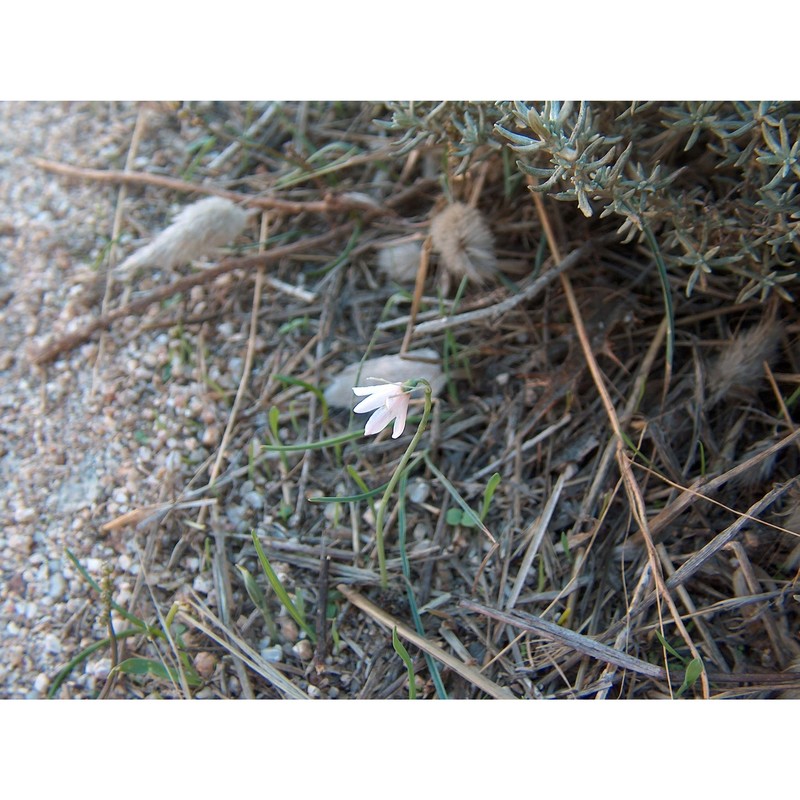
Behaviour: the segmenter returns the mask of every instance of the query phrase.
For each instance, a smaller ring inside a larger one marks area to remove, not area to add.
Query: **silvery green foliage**
[[[585,216],[617,214],[625,219],[620,230],[630,238],[649,226],[666,265],[686,276],[686,293],[717,269],[735,273],[743,278],[739,303],[757,294],[763,299],[771,289],[790,299],[786,286],[796,278],[797,258],[800,251],[800,205],[797,198],[800,173],[800,109],[795,103],[691,102],[670,104],[574,103],[549,102],[539,105],[500,103],[506,113],[495,129],[519,155],[518,169],[538,180],[532,189],[545,192],[557,199],[576,202]]]
[[[402,136],[397,140],[398,152],[403,155],[420,146],[446,143],[449,147],[449,154],[460,160],[453,174],[461,174],[469,167],[478,151],[487,150],[500,151],[501,145],[493,135],[493,125],[502,117],[502,112],[492,103],[444,101],[439,103],[425,102],[387,103],[391,116],[391,120],[376,120],[377,124],[391,132],[402,132]]]
[[[382,123],[389,131],[401,134],[396,145],[405,153],[418,146],[446,145],[446,154],[454,159],[453,172],[462,173],[477,160],[499,156],[498,149],[505,145],[516,157],[519,171],[528,177],[533,190],[576,205],[585,217],[619,217],[625,241],[642,236],[656,246],[670,273],[683,279],[687,294],[700,282],[713,280],[714,273],[735,274],[740,278],[739,302],[755,296],[765,298],[772,290],[789,300],[788,287],[795,281],[800,247],[800,103],[707,101],[699,103],[552,102],[532,103],[411,103],[390,105],[391,119]]]
[[[511,142],[512,149],[526,157],[517,162],[522,172],[539,179],[530,185],[534,191],[547,192],[559,200],[575,201],[584,215],[590,217],[594,212],[589,198],[603,200],[608,186],[615,185],[630,154],[630,146],[617,156],[615,145],[621,141],[621,136],[605,136],[595,130],[589,105],[581,102],[577,115],[573,116],[574,103],[545,102],[540,113],[535,107],[516,102],[508,119],[496,125],[496,130]],[[519,133],[509,129],[510,123],[526,133]],[[601,169],[613,164],[611,171]]]

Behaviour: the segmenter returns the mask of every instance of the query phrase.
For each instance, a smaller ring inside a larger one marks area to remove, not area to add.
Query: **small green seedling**
[[[693,686],[703,673],[704,667],[702,660],[698,658],[694,658],[686,666],[684,681],[682,685],[676,693],[676,697],[682,696],[685,691]]]
[[[416,691],[415,676],[412,661],[406,649],[400,640],[397,634],[397,629],[395,625],[392,630],[392,639],[393,647],[403,661],[406,666],[408,674],[409,690],[409,699],[412,700],[416,699]]]
[[[255,606],[260,612],[263,618],[272,642],[278,642],[278,631],[277,626],[270,611],[264,594],[253,576],[244,566],[237,564],[236,566],[242,576],[245,587],[249,597]]]
[[[54,698],[62,685],[74,669],[83,663],[94,653],[105,648],[115,653],[118,642],[129,637],[141,636],[152,642],[169,642],[170,638],[174,641],[180,664],[180,671],[165,665],[162,660],[139,658],[126,659],[113,667],[116,671],[128,674],[149,675],[153,677],[162,678],[174,683],[181,683],[181,673],[188,686],[194,688],[201,686],[203,682],[191,663],[182,638],[185,628],[181,625],[172,626],[177,607],[173,606],[164,623],[167,629],[172,628],[170,635],[159,625],[151,625],[113,601],[107,588],[105,592],[101,586],[94,580],[72,552],[67,549],[65,554],[91,589],[103,599],[109,614],[112,609],[132,627],[119,630],[110,630],[109,636],[88,646],[75,655],[55,676],[48,691],[48,698]]]
[[[675,694],[676,699],[680,697],[697,682],[704,670],[704,665],[702,659],[696,658],[689,660],[679,654],[666,640],[659,631],[655,630],[655,634],[659,641],[666,651],[681,662],[685,666],[684,679],[682,684]]]
[[[166,664],[161,660],[139,657],[131,657],[119,663],[113,670],[129,675],[139,675],[152,677],[167,682],[180,685],[183,676],[188,686],[192,688],[200,688],[204,682],[195,669],[186,651],[182,636],[186,629],[184,625],[178,624],[173,627],[172,636],[177,646],[177,652],[180,662],[180,670]],[[171,622],[168,617],[167,627],[170,627]]]
[[[459,507],[450,508],[446,515],[446,522],[454,526],[459,525],[471,528],[478,527],[478,522],[483,522],[487,515],[496,489],[500,482],[501,478],[500,473],[494,473],[489,480],[484,492],[481,510],[479,514],[472,510],[466,511]]]

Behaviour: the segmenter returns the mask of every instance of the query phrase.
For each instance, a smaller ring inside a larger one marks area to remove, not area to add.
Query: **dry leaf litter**
[[[117,247],[135,281],[112,286],[112,299],[141,296],[190,271],[189,261],[257,245],[257,220],[233,202],[183,197],[152,186],[130,187],[66,179],[30,166],[31,156],[102,169],[125,166],[137,117],[148,116],[130,168],[175,176],[192,165],[187,143],[207,132],[166,105],[9,103],[0,105],[0,327],[0,482],[0,637],[0,695],[42,698],[68,659],[109,635],[102,602],[66,556],[67,549],[118,604],[156,622],[177,601],[207,628],[183,630],[183,645],[198,679],[196,697],[407,697],[405,672],[383,627],[339,597],[335,606],[337,636],[318,660],[308,637],[277,603],[272,632],[232,573],[230,599],[219,595],[213,553],[222,542],[233,564],[259,571],[249,530],[256,530],[284,587],[309,603],[327,585],[376,587],[370,509],[350,503],[311,510],[305,498],[358,491],[330,450],[305,457],[259,451],[274,435],[270,408],[278,408],[278,438],[283,442],[313,440],[347,429],[353,383],[427,376],[441,398],[445,383],[441,333],[412,342],[419,362],[398,358],[402,332],[380,313],[416,277],[422,239],[429,229],[434,250],[450,275],[487,285],[504,258],[524,263],[536,247],[513,205],[494,210],[491,230],[482,212],[459,202],[430,218],[439,193],[434,185],[408,215],[372,233],[363,257],[304,286],[304,275],[336,260],[350,233],[343,227],[338,242],[270,267],[258,330],[249,336],[254,274],[226,273],[117,322],[43,367],[32,363],[41,347],[86,326],[106,306],[106,260],[117,208],[123,215]],[[464,524],[445,524],[448,497],[426,471],[408,481],[409,555],[424,595],[429,638],[459,656],[459,665],[490,663],[482,677],[519,696],[667,696],[667,683],[614,669],[559,642],[488,622],[484,613],[530,611],[534,619],[587,621],[584,631],[631,657],[663,652],[649,627],[624,629],[628,604],[641,598],[635,583],[647,560],[616,482],[592,484],[603,467],[608,428],[560,295],[551,287],[533,315],[518,307],[497,318],[480,310],[506,295],[467,294],[460,312],[474,313],[470,338],[454,326],[461,405],[436,418],[430,436],[442,469],[475,507],[492,472],[503,476],[488,523],[500,536],[500,549],[481,573],[490,543]],[[748,307],[718,321],[718,342],[698,347],[688,322],[666,403],[655,367],[628,422],[651,457],[678,485],[690,482],[700,430],[707,468],[718,473],[765,452],[786,434],[781,422],[751,403],[758,392],[768,397],[767,369],[796,372],[787,327]],[[714,616],[694,615],[706,664],[717,673],[787,670],[797,660],[796,609],[786,591],[800,563],[800,549],[789,535],[761,526],[747,531],[705,564],[689,587],[697,603],[721,605]],[[634,284],[631,261],[610,251],[575,270],[578,295],[593,352],[624,404],[664,313],[658,295],[621,298],[619,285]],[[162,678],[110,679],[111,654],[102,647],[74,668],[57,697],[183,696],[186,687]],[[732,519],[710,505],[656,530],[664,569],[691,567],[691,558]],[[735,480],[718,496],[739,510],[797,472],[793,445]],[[395,444],[359,442],[357,468],[374,487],[389,479]],[[636,467],[653,511],[675,501],[676,489]],[[169,646],[134,637],[124,643],[126,656],[173,659]],[[796,490],[765,515],[774,524],[797,528]],[[253,368],[235,427],[226,431],[250,346]],[[377,207],[390,198],[381,182],[367,182],[350,192]],[[274,220],[276,230],[325,230],[300,212]],[[401,593],[369,596],[398,619],[409,620]],[[447,671],[451,696],[482,696],[474,682]],[[477,597],[490,608],[478,615],[458,606],[478,575]],[[425,661],[414,651],[416,679],[424,696],[435,696]],[[308,384],[323,387],[332,415],[322,425]],[[446,296],[425,300],[433,323],[451,310]],[[715,318],[720,302],[699,296],[690,311]],[[246,179],[250,194],[272,185],[255,167]],[[715,689],[720,697],[771,692],[755,686]],[[225,149],[211,158],[214,184],[222,186]],[[268,129],[277,106],[264,104],[257,116]],[[360,362],[375,330],[381,331],[380,347]],[[553,536],[541,537],[536,528],[549,513]],[[540,548],[537,570],[524,574],[535,545]],[[219,460],[215,493],[203,487]],[[201,218],[206,235],[183,237]],[[400,575],[400,563],[391,540],[392,574]],[[127,624],[115,610],[110,617],[116,632]],[[761,592],[771,605],[751,604]],[[747,313],[743,326],[726,325]]]

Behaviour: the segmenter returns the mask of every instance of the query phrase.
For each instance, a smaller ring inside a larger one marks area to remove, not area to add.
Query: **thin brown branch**
[[[80,329],[46,345],[33,354],[33,363],[41,365],[52,361],[61,353],[87,342],[95,332],[108,328],[119,319],[140,314],[151,305],[178,294],[184,293],[195,286],[212,281],[222,275],[237,269],[251,269],[269,264],[291,255],[311,250],[334,239],[350,230],[352,226],[348,224],[321,235],[303,240],[256,255],[226,259],[218,265],[177,280],[170,284],[155,290],[142,297],[112,311],[101,315]]]
[[[617,440],[616,458],[623,480],[630,507],[645,543],[658,593],[666,602],[676,626],[695,659],[700,659],[699,653],[682,621],[674,601],[664,582],[660,563],[648,522],[644,497],[632,471],[630,461],[625,452],[626,443],[620,422],[595,356],[569,276],[563,271],[560,278],[584,357]],[[557,264],[561,263],[560,252],[542,199],[537,193],[533,193],[533,198],[551,250]],[[701,677],[705,698],[709,697],[708,681],[704,671]]]
[[[43,170],[68,177],[89,181],[127,185],[148,185],[183,193],[219,196],[237,203],[241,203],[256,209],[271,210],[292,214],[299,214],[305,212],[324,214],[352,210],[364,211],[374,215],[394,213],[370,203],[351,198],[328,195],[321,201],[293,201],[232,191],[215,186],[195,183],[160,175],[120,170],[103,170],[79,167],[39,158],[31,158],[32,163]]]
[[[426,334],[435,333],[452,328],[486,319],[496,319],[503,314],[521,304],[532,299],[542,292],[548,285],[570,268],[575,266],[590,250],[594,245],[587,243],[569,253],[563,260],[546,271],[520,292],[494,305],[473,311],[466,312],[458,315],[422,323],[414,329],[414,334]]]

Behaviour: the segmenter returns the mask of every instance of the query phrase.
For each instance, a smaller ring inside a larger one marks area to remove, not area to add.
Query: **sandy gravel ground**
[[[131,333],[135,320],[68,352],[43,369],[31,363],[36,347],[98,314],[104,291],[103,256],[111,235],[119,188],[64,180],[31,165],[32,156],[87,166],[124,166],[138,112],[132,104],[4,103],[0,105],[0,487],[0,696],[8,698],[44,697],[55,672],[81,648],[102,637],[101,608],[66,556],[67,548],[98,578],[107,573],[119,603],[131,595],[138,572],[134,543],[126,537],[103,534],[101,524],[126,511],[133,496],[140,502],[157,498],[165,485],[165,471],[176,428],[168,419],[157,436],[149,436],[157,410],[154,406],[153,373],[165,340],[156,333],[149,337],[149,357]],[[110,662],[99,655],[80,667],[58,696],[78,697],[94,695],[105,680]],[[152,136],[143,147],[145,160],[158,148],[158,136]]]

